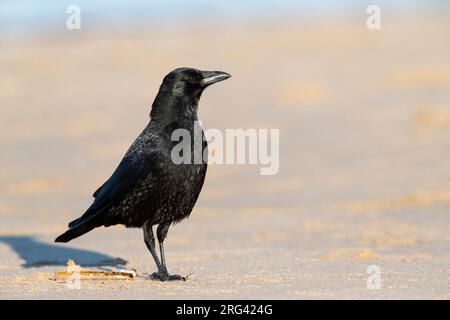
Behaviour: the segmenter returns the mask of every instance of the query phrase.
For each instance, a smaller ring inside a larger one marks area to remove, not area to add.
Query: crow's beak
[[[217,82],[225,80],[231,77],[231,75],[225,72],[219,71],[204,71],[203,74],[203,78],[201,81],[201,85],[205,87]]]

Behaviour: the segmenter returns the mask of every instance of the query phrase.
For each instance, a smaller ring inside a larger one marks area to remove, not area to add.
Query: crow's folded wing
[[[144,179],[154,171],[159,169],[159,163],[160,159],[158,150],[139,154],[133,157],[125,156],[117,168],[109,179],[94,193],[95,199],[93,203],[81,217],[69,223],[69,228],[76,228],[86,223],[91,222],[99,218],[112,207],[121,201],[136,185],[140,181]]]

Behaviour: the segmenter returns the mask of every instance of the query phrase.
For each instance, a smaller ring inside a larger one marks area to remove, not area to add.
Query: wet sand
[[[324,23],[296,22],[204,28],[193,26],[179,30],[155,28],[69,32],[0,43],[0,128],[0,294],[0,298],[124,299],[339,299],[448,299],[450,294],[450,61],[449,16],[407,14],[384,21],[381,31],[367,31],[364,21],[342,20]],[[280,172],[274,176],[260,176],[258,165],[210,166],[203,191],[190,218],[170,229],[166,247],[169,271],[190,276],[187,282],[161,283],[149,280],[146,275],[156,270],[144,244],[141,231],[116,227],[99,229],[65,245],[52,243],[53,239],[90,204],[92,192],[108,178],[126,150],[148,121],[150,107],[163,75],[179,65],[228,71],[234,78],[208,89],[201,99],[199,115],[205,128],[280,128]],[[91,270],[103,266],[135,269],[139,276],[133,281],[83,281],[81,290],[69,290],[65,284],[48,280],[55,271],[63,270],[68,258]],[[367,268],[373,264],[381,269],[381,289],[367,290]]]

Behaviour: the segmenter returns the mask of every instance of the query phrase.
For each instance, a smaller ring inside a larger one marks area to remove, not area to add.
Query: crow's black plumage
[[[168,74],[164,79],[152,107],[149,124],[131,146],[113,174],[93,195],[95,199],[93,203],[81,217],[69,223],[69,229],[63,234],[56,238],[55,242],[67,242],[84,234],[97,227],[122,224],[128,227],[144,228],[144,240],[157,265],[158,271],[151,276],[160,280],[183,280],[181,276],[169,275],[166,267],[163,243],[171,224],[189,216],[201,191],[207,168],[206,162],[187,164],[175,164],[171,158],[172,147],[179,142],[171,140],[172,132],[176,129],[186,129],[194,142],[194,128],[197,117],[198,102],[204,89],[211,84],[230,78],[228,73],[216,71],[202,71],[190,68],[178,68]],[[155,249],[155,242],[152,227],[158,224],[157,233],[161,257],[160,261]],[[207,149],[206,141],[202,141],[202,150]]]

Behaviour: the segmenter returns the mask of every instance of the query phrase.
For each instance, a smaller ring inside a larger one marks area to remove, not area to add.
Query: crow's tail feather
[[[82,218],[81,216],[80,218],[78,218],[70,222],[69,221],[68,227],[71,228],[83,219]]]
[[[56,238],[54,242],[67,242],[84,234],[90,231],[99,226],[103,225],[102,219],[101,217],[103,212],[104,212],[110,208],[111,204],[107,202],[94,202],[84,214],[80,217],[70,222],[68,226],[69,228],[66,232]]]
[[[57,237],[54,241],[57,242],[63,242],[65,243],[82,235],[90,231],[96,227],[92,225],[86,224],[71,228],[69,228],[66,232]]]

